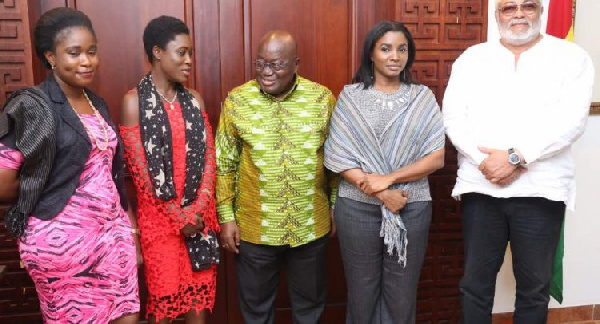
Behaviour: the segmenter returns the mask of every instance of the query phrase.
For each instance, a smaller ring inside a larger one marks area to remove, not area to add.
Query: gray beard
[[[535,40],[539,36],[541,29],[541,20],[539,19],[532,23],[528,22],[529,28],[526,32],[517,34],[513,33],[510,29],[510,24],[505,28],[500,26],[499,30],[502,40],[511,45],[520,46],[531,42]]]

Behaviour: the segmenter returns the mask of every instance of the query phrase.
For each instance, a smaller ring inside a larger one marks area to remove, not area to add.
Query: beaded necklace
[[[109,145],[109,141],[107,128],[103,122],[102,123],[103,119],[98,111],[89,98],[86,92],[83,90],[83,94],[97,119],[101,128],[102,128],[104,136],[104,145],[102,146],[99,140],[91,130],[88,126],[83,118],[82,118],[72,105],[71,107],[75,113],[79,118],[87,132],[92,138],[96,145],[99,150],[103,151],[107,149]]]

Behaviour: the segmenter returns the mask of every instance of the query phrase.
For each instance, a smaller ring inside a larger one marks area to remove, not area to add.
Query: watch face
[[[520,164],[520,159],[519,155],[515,153],[512,153],[508,155],[508,159],[510,164],[516,165]]]

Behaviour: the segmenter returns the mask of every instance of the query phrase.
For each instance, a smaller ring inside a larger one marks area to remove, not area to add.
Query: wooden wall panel
[[[75,8],[87,14],[91,20],[97,35],[99,51],[100,65],[94,83],[91,88],[102,96],[108,103],[113,120],[118,121],[120,108],[124,94],[129,90],[135,87],[140,79],[150,70],[144,51],[142,37],[144,28],[150,20],[161,15],[170,15],[181,19],[185,19],[184,0],[170,1],[153,1],[151,5],[146,1],[132,1],[110,0],[97,1],[93,0],[78,0]]]
[[[224,0],[219,2],[219,28],[220,30],[219,47],[221,71],[220,78],[221,89],[220,96],[222,100],[227,96],[228,91],[250,79],[252,75],[250,65],[246,69],[245,27],[244,29],[245,18],[244,13],[245,1],[241,0]],[[249,57],[248,62],[251,62]]]
[[[254,0],[249,2],[249,6],[244,8],[248,13],[250,21],[246,24],[252,60],[256,58],[257,47],[261,38],[269,31],[277,29],[283,29],[288,31],[296,37],[298,44],[298,56],[300,60],[299,75],[323,84],[329,87],[335,95],[339,94],[342,87],[351,78],[348,72],[348,68],[351,57],[349,28],[350,8],[348,1],[336,0],[307,0],[303,1],[285,0],[281,1],[261,0]],[[252,65],[245,68],[252,70]],[[250,71],[252,76],[254,71]]]
[[[26,2],[17,0],[5,0],[0,2],[0,106],[4,103],[7,97],[16,90],[33,84],[33,73],[31,61],[32,51],[31,43],[29,40],[30,36],[28,7]]]
[[[193,37],[195,63],[195,85],[188,85],[199,91],[203,98],[213,127],[217,125],[220,111],[221,99],[221,71],[222,67],[219,35],[220,31],[220,27],[218,23],[219,15],[219,0],[205,0],[191,3],[192,20],[189,25],[194,34]]]
[[[484,41],[487,34],[487,1],[473,0],[399,0],[396,14],[399,20],[407,25],[418,44],[418,49],[431,49],[435,50],[465,48],[465,45],[471,45]]]
[[[414,38],[417,50],[416,60],[411,70],[416,80],[428,86],[434,93],[440,105],[449,79],[452,63],[468,47],[486,40],[487,30],[487,0],[397,0],[396,19],[406,24]],[[445,163],[445,167],[429,177],[433,200],[433,215],[427,252],[421,276],[418,293],[418,322],[435,323],[458,323],[460,314],[460,295],[458,287],[463,271],[463,249],[459,203],[451,197],[451,191],[455,183],[457,166],[456,151],[447,139]]]
[[[30,40],[30,14],[27,2],[20,0],[5,0],[0,2],[0,108],[9,95],[18,89],[33,85],[34,79],[32,61],[33,49]],[[19,258],[15,241],[5,232],[4,219],[0,215],[0,264],[6,265],[6,272],[0,283],[0,323],[13,323],[17,321],[31,321],[38,317],[38,302],[36,293],[30,278],[20,267]]]
[[[29,15],[29,24],[31,37],[33,38],[33,34],[35,26],[37,19],[42,13],[54,8],[67,6],[67,0],[27,0]],[[47,76],[48,70],[46,70],[42,63],[38,58],[32,43],[32,49],[33,51],[31,59],[32,66],[33,72],[33,84],[37,84],[44,80]]]
[[[350,26],[352,30],[351,34],[352,38],[352,44],[350,48],[353,57],[350,72],[352,77],[360,64],[360,58],[362,54],[362,48],[364,40],[369,29],[373,27],[377,23],[383,20],[397,20],[395,15],[398,4],[398,0],[379,0],[375,1],[371,0],[352,0],[352,9],[351,22]]]
[[[194,47],[194,62],[195,76],[189,86],[198,90],[203,98],[214,132],[217,125],[221,107],[221,72],[220,47],[219,4],[219,0],[210,0],[196,1],[186,0],[186,14],[193,39]],[[221,263],[218,269],[217,280],[217,293],[215,307],[212,314],[208,317],[211,323],[224,323],[228,321],[229,299],[228,279],[229,275],[228,269],[232,268],[233,263],[222,253]]]

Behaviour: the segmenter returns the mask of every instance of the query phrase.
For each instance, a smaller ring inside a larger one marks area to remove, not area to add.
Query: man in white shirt
[[[574,165],[570,150],[571,146],[584,130],[590,104],[594,74],[592,62],[588,55],[577,45],[540,33],[542,6],[540,0],[497,0],[496,5],[496,18],[501,36],[500,40],[476,45],[466,50],[455,62],[443,102],[443,114],[447,134],[459,153],[457,180],[452,195],[461,200],[465,253],[465,267],[460,286],[461,291],[463,323],[490,323],[497,274],[502,264],[507,243],[511,242],[513,265],[517,286],[514,323],[546,323],[552,266],[566,207],[573,209],[575,196]]]

